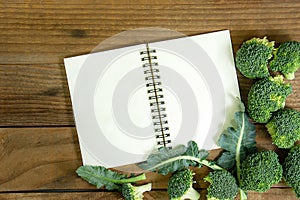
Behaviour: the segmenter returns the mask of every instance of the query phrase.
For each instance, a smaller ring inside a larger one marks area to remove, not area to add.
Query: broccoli
[[[209,175],[204,178],[204,181],[206,181],[210,183],[210,185],[207,189],[208,192],[207,197],[208,200],[233,200],[236,196],[238,192],[238,185],[237,185],[235,177],[233,177],[231,173],[225,170],[217,170],[219,171],[214,171],[209,173]]]
[[[268,77],[270,75],[268,69],[268,60],[272,58],[274,47],[274,41],[270,42],[268,40],[265,36],[263,39],[257,38],[253,38],[244,42],[238,50],[237,49],[236,56],[236,66],[241,73],[246,77],[251,79]]]
[[[270,120],[266,125],[268,131],[271,136],[273,143],[274,144],[280,148],[291,148],[297,140],[300,140],[300,112],[294,109],[288,108],[284,108],[286,109],[281,109],[273,114],[271,119]]]
[[[240,181],[240,187],[245,191],[249,191],[264,192],[271,188],[272,185],[278,183],[282,178],[282,172],[283,170],[281,165],[279,162],[278,155],[274,151],[268,150],[258,152],[250,155],[243,161],[241,166]]]
[[[126,200],[142,200],[144,196],[143,195],[144,192],[152,190],[151,189],[151,185],[153,184],[149,183],[144,185],[138,186],[134,186],[130,183],[124,183],[123,185],[122,183],[122,187],[121,191],[123,196]]]
[[[289,41],[282,44],[275,50],[274,54],[274,58],[270,63],[270,69],[273,71],[279,71],[287,78],[285,79],[291,80],[295,78],[295,74],[294,74],[298,69],[300,66],[300,43],[296,41]]]
[[[286,97],[292,93],[292,87],[290,83],[285,84],[282,75],[278,75],[274,77],[269,77],[259,80],[252,85],[248,94],[248,101],[247,110],[249,114],[250,118],[252,118],[255,122],[262,123],[267,123],[271,117],[273,112],[274,112],[285,106]]]
[[[194,173],[189,169],[183,169],[185,170],[178,171],[173,174],[170,178],[168,183],[168,187],[167,191],[170,198],[170,200],[182,200],[186,199],[197,200],[200,198],[200,194],[192,187],[193,183],[193,177]]]
[[[283,176],[288,185],[292,187],[296,194],[297,198],[300,198],[300,143],[292,148],[291,149],[284,161],[283,166]]]

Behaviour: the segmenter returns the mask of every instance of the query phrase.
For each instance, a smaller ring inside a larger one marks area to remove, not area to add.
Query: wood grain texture
[[[231,29],[233,44],[236,49],[242,41],[250,37],[267,35],[272,39],[279,42],[289,39],[300,39],[299,28],[299,15],[300,1],[294,1],[255,1],[186,1],[140,1],[136,0],[132,1],[121,1],[107,2],[84,1],[85,3],[68,1],[63,4],[58,1],[41,1],[37,3],[33,1],[15,3],[15,1],[1,3],[0,33],[1,43],[1,64],[45,64],[62,63],[63,57],[89,52],[101,41],[122,31],[143,27],[164,27],[190,35],[225,29]]]
[[[33,192],[21,193],[0,193],[0,200],[12,200],[16,199],[29,200],[37,200],[42,199],[51,200],[62,199],[60,200],[77,199],[97,199],[118,200],[122,200],[124,199],[119,192],[115,192],[103,191],[101,190],[97,192],[93,191],[87,192],[89,191],[81,192],[54,192],[56,191],[50,192],[39,192],[31,193]],[[263,194],[251,192],[249,192],[248,196],[248,200],[261,200],[272,199],[297,200],[294,193],[288,188],[272,188]],[[149,200],[164,200],[168,199],[167,191],[163,190],[156,190],[144,193],[144,199]],[[200,194],[200,200],[206,200],[206,194],[207,194],[206,190],[202,190],[196,189]]]
[[[95,189],[78,177],[75,172],[78,167],[82,165],[79,146],[75,128],[0,128],[0,192],[25,190],[70,189]],[[269,135],[266,132],[264,126],[257,126],[257,135],[258,147],[260,150],[267,149],[271,149],[279,152],[277,148],[271,144]],[[166,189],[169,176],[156,175],[156,173],[148,172],[146,182],[152,182],[154,189]],[[209,172],[208,168],[204,167],[200,169],[194,169],[197,174],[195,178],[196,183],[195,188],[207,188],[208,184],[202,180]],[[214,160],[220,154],[221,150],[212,150],[208,159]],[[283,181],[273,187],[286,187],[288,186]],[[130,170],[133,166],[129,166],[125,169]],[[282,158],[286,152],[281,152]]]
[[[13,65],[0,65],[0,117],[0,126],[4,127],[31,126],[74,126],[74,121],[71,102],[69,92],[66,75],[63,64],[55,64],[53,65]],[[300,110],[300,103],[298,100],[300,97],[300,78],[297,78],[290,82],[293,87],[293,92],[287,99],[286,106]],[[238,73],[239,83],[242,100],[246,103],[248,93],[253,81],[245,78]],[[298,71],[295,77],[300,77],[300,71]]]
[[[123,31],[140,28],[151,27],[159,27],[173,30],[186,35],[193,35],[226,29],[230,29],[234,53],[242,42],[254,36],[259,37],[267,35],[270,40],[276,40],[276,47],[282,42],[289,40],[300,40],[300,2],[296,0],[273,1],[269,0],[260,1],[214,0],[201,1],[193,0],[166,0],[162,1],[154,0],[150,1],[126,0],[115,1],[107,0],[97,1],[89,0],[85,1],[71,0],[62,2],[57,0],[25,1],[8,1],[0,0],[0,182],[0,199],[123,199],[119,193],[102,190],[95,192],[94,188],[76,176],[75,171],[82,163],[76,132],[74,125],[73,114],[63,62],[63,58],[88,53],[111,37]],[[295,196],[291,189],[282,181],[266,193],[261,194],[250,192],[249,199],[266,200],[284,199],[295,200]],[[153,182],[154,191],[145,194],[146,199],[167,199],[166,189],[168,177],[161,176],[154,173],[147,173],[148,181]],[[257,145],[259,149],[272,149],[279,153],[281,161],[287,153],[278,149],[272,144],[264,126],[257,124]],[[287,106],[300,110],[300,73],[298,70],[295,80],[291,81],[293,88],[293,93],[287,100]],[[202,194],[201,200],[205,198],[207,184],[201,179],[210,171],[206,168],[196,170],[198,174],[195,185]],[[246,102],[249,89],[254,81],[246,79],[238,72],[238,77],[242,99]],[[139,43],[136,38],[128,36],[117,42],[113,41],[107,44],[106,49]],[[174,35],[145,35],[145,37],[154,38],[160,37],[164,39],[173,38]],[[215,158],[221,152],[217,150],[211,152],[211,159]]]

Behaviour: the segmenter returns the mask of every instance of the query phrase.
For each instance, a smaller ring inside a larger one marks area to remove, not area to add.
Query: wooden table
[[[90,52],[100,42],[120,32],[141,27],[161,27],[177,31],[187,35],[192,35],[227,29],[231,31],[233,47],[235,52],[243,41],[254,36],[261,37],[267,35],[269,39],[274,40],[279,43],[288,40],[300,40],[300,2],[296,0],[272,1],[264,1],[210,0],[202,1],[190,0],[140,1],[136,0],[116,1],[103,0],[99,1],[32,1],[7,1],[1,0],[0,9],[0,163],[0,199],[123,199],[119,193],[102,190],[97,190],[76,176],[75,170],[82,164],[69,93],[63,62],[63,58]],[[296,199],[294,193],[283,182],[276,185],[266,193],[262,194],[250,192],[249,199],[263,200],[261,199]],[[167,183],[167,177],[160,176],[153,173],[147,173],[148,181],[152,181],[154,189],[145,195],[146,199],[167,199],[166,189]],[[300,72],[297,72],[295,81],[291,81],[294,91],[287,101],[287,106],[300,110]],[[263,125],[257,125],[257,140],[259,149],[277,149],[271,144],[270,139]],[[247,94],[252,82],[238,74],[242,97],[245,102]],[[199,186],[198,190],[203,194],[201,199],[205,199],[205,189],[207,185],[200,179],[208,172],[205,168],[198,171],[197,181]],[[219,151],[213,151],[211,155],[216,156]]]

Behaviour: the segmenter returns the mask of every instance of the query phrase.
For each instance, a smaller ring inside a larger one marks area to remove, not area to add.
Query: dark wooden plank
[[[51,65],[0,65],[0,126],[4,127],[17,126],[73,126],[74,122],[72,108],[65,70],[63,64],[55,64]],[[288,97],[286,105],[294,108],[300,110],[300,103],[298,100],[300,96],[300,70],[296,74],[296,80],[290,81],[293,87],[293,93]],[[245,78],[238,73],[239,84],[242,99],[246,104],[248,93],[253,81]]]
[[[271,1],[257,1],[253,2],[237,1],[230,2],[226,1],[167,1],[163,3],[143,2],[135,0],[134,1],[102,2],[87,1],[83,3],[75,1],[62,4],[58,2],[50,2],[36,3],[36,1],[21,2],[17,3],[4,1],[0,5],[0,54],[1,52],[0,63],[5,64],[34,64],[62,63],[63,57],[89,52],[98,44],[107,38],[126,30],[144,27],[163,27],[190,35],[225,29],[231,29],[233,38],[233,44],[235,48],[244,40],[250,37],[268,35],[272,39],[280,41],[288,39],[300,40],[299,27],[300,29],[299,16],[300,1]],[[135,38],[124,39],[129,43]]]
[[[16,193],[0,194],[0,199],[4,199],[11,200],[13,199],[32,200],[44,199],[49,200],[59,199],[63,200],[72,199],[101,199],[116,200],[116,199],[120,200],[124,199],[121,193],[117,192],[110,192],[101,190],[98,192],[53,192],[47,193],[43,192],[37,193]],[[144,200],[149,200],[168,199],[168,196],[166,191],[162,191],[157,190],[153,191],[144,193]]]
[[[77,177],[75,170],[82,165],[80,151],[76,132],[74,128],[52,128],[0,128],[0,192],[7,191],[29,190],[52,189],[93,189],[94,187]],[[270,141],[270,137],[264,132],[264,127],[260,126],[257,131],[258,146],[260,150],[265,149],[271,149],[278,151]],[[165,189],[167,185],[168,176],[164,176],[153,173],[147,173],[147,180],[143,182],[152,182],[155,189]],[[197,175],[195,179],[197,183],[195,187],[202,188],[206,188],[207,184],[201,179],[209,173],[209,168],[204,167],[200,169],[194,168]],[[209,159],[214,160],[219,154],[221,150],[215,150],[210,152]],[[279,183],[273,187],[287,187],[285,183]],[[127,168],[120,168],[117,170],[131,169],[135,166],[127,166]]]
[[[37,66],[25,65],[20,66],[16,65],[11,66],[5,65],[0,65],[0,126],[63,126],[74,125],[72,109],[64,66],[56,64],[56,65]]]
[[[0,158],[1,162],[0,169],[0,179],[1,191],[20,190],[46,189],[49,188],[74,188],[74,186],[81,187],[75,173],[76,168],[81,165],[80,152],[77,138],[75,130],[70,128],[30,128],[26,129],[19,128],[15,129],[0,129]]]
[[[52,189],[93,189],[95,188],[78,177],[75,172],[78,167],[82,165],[79,145],[75,129],[73,128],[2,128],[0,131],[0,192],[8,191]],[[143,182],[152,182],[154,188],[159,189],[166,188],[168,176],[157,175],[156,173],[147,173],[147,180]],[[135,166],[128,166],[127,169],[131,169]]]
[[[101,190],[100,192],[54,192],[50,192],[22,193],[10,193],[0,194],[0,199],[7,200],[18,199],[27,200],[33,200],[44,199],[49,200],[60,199],[64,200],[71,199],[104,199],[113,200],[117,199],[119,200],[124,199],[119,192],[110,192]],[[264,193],[259,193],[249,192],[248,196],[248,200],[272,200],[276,199],[293,200],[297,200],[295,194],[288,188],[273,188]],[[144,200],[163,200],[168,199],[167,190],[152,190],[152,191],[144,193]],[[206,194],[207,194],[206,190],[201,190],[197,189],[201,196],[199,200],[206,200]]]

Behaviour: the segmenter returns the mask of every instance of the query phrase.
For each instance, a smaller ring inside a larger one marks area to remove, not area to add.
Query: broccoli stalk
[[[143,195],[144,192],[152,190],[151,189],[152,184],[150,183],[144,185],[138,186],[134,186],[130,183],[124,183],[126,184],[122,184],[122,188],[121,190],[122,194],[125,199],[126,200],[142,200],[144,196]]]
[[[170,178],[168,183],[168,187],[167,191],[170,198],[170,200],[182,200],[186,199],[197,200],[200,198],[200,194],[192,187],[194,182],[193,177],[194,173],[189,169],[183,169],[185,170],[178,171],[173,174]]]
[[[208,193],[207,196],[207,200],[233,200],[236,196],[238,192],[239,189],[235,178],[230,172],[223,170],[221,171],[214,171],[209,173],[209,175],[204,178],[204,181],[206,181],[210,183],[209,187],[207,189]]]
[[[213,162],[205,159],[199,159],[199,158],[187,155],[180,155],[175,157],[174,157],[161,162],[158,164],[150,168],[145,168],[146,170],[153,171],[160,168],[178,161],[184,160],[193,161],[201,165],[207,166],[208,167],[214,170],[224,170],[224,169]]]
[[[265,36],[263,39],[257,38],[253,38],[247,41],[245,41],[237,51],[236,54],[236,66],[242,74],[246,77],[251,79],[268,77],[270,75],[268,69],[268,60],[272,58],[274,47],[274,41],[270,42],[268,40]]]
[[[273,71],[278,71],[282,73],[285,77],[286,79],[291,80],[295,78],[295,73],[298,69],[300,66],[300,43],[296,41],[289,41],[282,44],[275,50],[274,54],[274,58],[270,63],[270,69]]]
[[[300,140],[300,112],[294,109],[286,108],[275,112],[270,120],[266,125],[268,131],[271,136],[273,144],[277,145],[280,148],[291,148],[297,140]]]
[[[116,172],[106,168],[103,166],[91,166],[87,165],[85,166],[80,166],[76,171],[76,172],[81,178],[85,180],[91,184],[96,186],[98,188],[104,187],[108,190],[117,190],[121,191],[122,187],[122,184],[124,184],[136,182],[147,179],[145,173],[136,176],[132,176],[128,177],[127,175]]]
[[[274,77],[268,77],[260,80],[254,83],[250,89],[248,96],[248,104],[247,106],[249,115],[255,122],[262,123],[267,123],[271,117],[272,113],[284,107],[287,96],[292,93],[292,87],[290,83],[284,83],[283,77],[282,75],[278,75]]]
[[[118,173],[102,166],[90,166],[86,165],[88,166],[83,166],[79,167],[76,171],[79,176],[91,184],[96,186],[98,189],[104,186],[108,190],[117,190],[121,191],[126,200],[143,200],[143,192],[151,190],[151,182],[145,185],[139,186],[133,186],[131,183],[147,179],[144,173],[136,176],[129,177],[124,174]]]
[[[219,166],[212,161],[207,160],[208,152],[207,150],[199,150],[197,143],[194,141],[189,141],[187,146],[183,145],[179,145],[175,147],[170,149],[166,147],[162,147],[156,152],[149,155],[146,162],[140,163],[139,165],[143,170],[154,171],[158,172],[160,174],[166,175],[173,172],[182,170],[191,166],[196,166],[200,167],[204,165],[214,170],[223,170],[223,168]]]
[[[249,191],[264,192],[271,188],[272,185],[278,183],[282,178],[282,172],[283,170],[281,165],[279,162],[278,155],[274,151],[268,150],[263,151],[259,152],[249,155],[242,163],[241,168],[241,174],[240,172],[241,180],[240,187],[245,191]]]
[[[300,198],[300,143],[292,148],[291,149],[284,161],[283,166],[283,176],[288,185],[292,187],[295,192],[297,196],[297,198]]]

